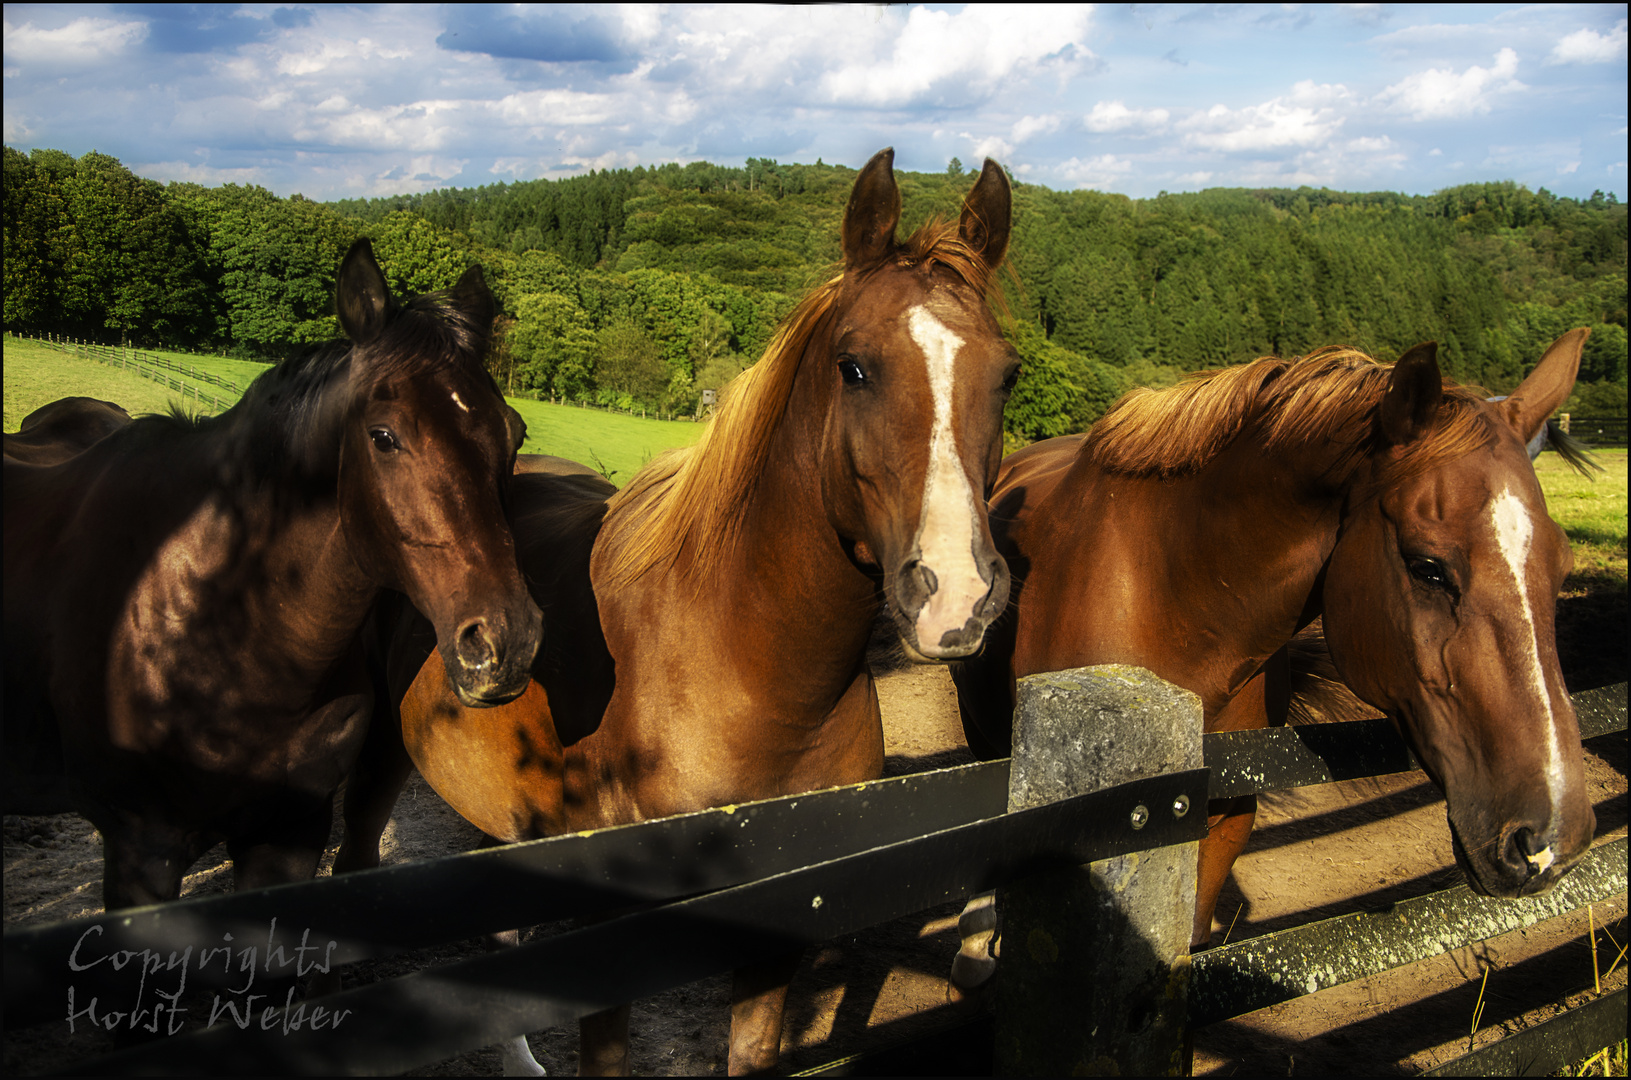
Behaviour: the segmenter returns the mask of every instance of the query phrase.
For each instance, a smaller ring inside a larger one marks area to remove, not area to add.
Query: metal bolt
[[[1132,828],[1136,830],[1141,829],[1147,824],[1149,816],[1148,808],[1143,805],[1137,805],[1131,813],[1131,822]]]
[[[1190,806],[1190,801],[1188,796],[1184,794],[1180,794],[1175,800],[1173,804],[1173,812],[1176,818],[1182,818],[1188,813]]]

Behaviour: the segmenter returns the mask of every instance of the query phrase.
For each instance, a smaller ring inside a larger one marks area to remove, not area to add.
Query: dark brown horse
[[[429,615],[459,698],[473,706],[509,700],[524,690],[541,622],[521,580],[500,497],[524,429],[482,367],[493,303],[478,268],[468,272],[451,293],[396,304],[365,241],[358,242],[340,268],[336,307],[350,343],[283,364],[256,381],[239,404],[213,420],[154,415],[128,423],[56,466],[4,462],[5,795],[7,812],[80,811],[103,833],[107,909],[175,898],[187,867],[218,840],[227,840],[239,889],[309,877],[326,843],[333,795],[360,748],[372,701],[358,637],[365,616],[381,589],[402,589]]]
[[[1594,829],[1575,717],[1561,676],[1553,636],[1554,597],[1573,561],[1568,542],[1551,519],[1524,445],[1571,391],[1587,330],[1560,337],[1520,388],[1499,406],[1441,379],[1434,344],[1416,346],[1390,367],[1348,349],[1327,349],[1291,362],[1269,357],[1160,391],[1134,391],[1087,433],[1029,446],[1005,460],[991,503],[993,534],[1016,575],[1014,610],[990,631],[986,652],[954,669],[969,745],[986,757],[1007,753],[1016,676],[1107,663],[1140,665],[1202,697],[1207,732],[1260,727],[1266,722],[1265,666],[1302,627],[1321,614],[1335,667],[1361,698],[1390,715],[1446,798],[1456,855],[1475,891],[1509,898],[1546,890],[1586,852]],[[1211,833],[1202,844],[1194,945],[1208,942],[1218,891],[1250,833],[1257,802],[1251,797],[1211,805]]]
[[[131,422],[131,416],[118,404],[87,397],[69,397],[52,402],[34,411],[23,419],[18,432],[3,434],[3,455],[19,462],[41,465],[57,464],[75,455],[114,431]]]
[[[883,741],[877,698],[864,653],[881,602],[911,653],[940,660],[969,655],[1007,600],[1007,570],[990,543],[982,499],[1000,458],[1002,412],[1019,365],[988,307],[987,293],[1009,237],[1010,189],[1002,169],[988,160],[955,225],[928,224],[902,244],[895,241],[900,199],[887,149],[858,175],[843,223],[844,271],[800,304],[759,363],[739,379],[699,445],[656,460],[607,502],[608,486],[592,477],[517,475],[510,504],[522,562],[551,629],[526,693],[511,705],[475,714],[450,694],[440,658],[431,656],[402,702],[402,734],[423,775],[446,800],[493,838],[515,841],[872,779],[882,775]],[[769,1069],[779,1053],[783,1004],[793,961],[737,973],[729,1064],[732,1073]],[[581,1068],[590,1073],[628,1070],[625,1007],[584,1020]]]

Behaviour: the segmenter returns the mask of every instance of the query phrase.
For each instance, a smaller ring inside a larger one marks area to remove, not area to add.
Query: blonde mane
[[[730,383],[705,433],[693,447],[668,451],[654,459],[610,499],[602,531],[614,561],[607,584],[625,586],[655,567],[673,567],[682,550],[691,550],[690,572],[709,575],[736,546],[743,520],[743,508],[763,471],[804,354],[819,327],[835,306],[850,275],[858,287],[881,269],[934,263],[947,266],[984,295],[995,289],[994,272],[960,236],[956,222],[928,222],[872,266],[837,275],[816,288],[782,324],[760,360]]]
[[[1339,449],[1332,475],[1345,478],[1374,447],[1375,412],[1389,384],[1392,368],[1351,347],[1330,346],[1288,361],[1270,355],[1237,367],[1192,375],[1177,385],[1160,390],[1141,388],[1128,392],[1090,431],[1080,451],[1103,470],[1130,475],[1170,477],[1191,473],[1205,466],[1250,425],[1260,433],[1265,453],[1274,454],[1304,444],[1330,444]],[[1410,444],[1387,471],[1394,480],[1483,447],[1494,437],[1481,409],[1483,394],[1445,380],[1443,401],[1430,434]]]

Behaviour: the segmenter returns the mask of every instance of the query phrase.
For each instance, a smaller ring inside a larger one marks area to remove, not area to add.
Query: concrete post
[[[1186,1065],[1185,1032],[1190,967],[1188,952],[1196,885],[1198,844],[1184,843],[1034,876],[1001,890],[1002,948],[997,977],[995,1075],[1148,1075],[1181,1073]],[[1009,801],[1010,812],[1168,772],[1202,768],[1202,708],[1199,698],[1133,666],[1109,665],[1032,676],[1019,680]],[[1165,806],[1147,808],[1149,814],[1174,812]]]

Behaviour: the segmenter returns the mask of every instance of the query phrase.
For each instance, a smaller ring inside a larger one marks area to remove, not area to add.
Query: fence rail
[[[1007,759],[251,892],[163,905],[4,932],[5,1023],[13,1027],[61,1016],[70,985],[85,999],[131,986],[110,964],[71,973],[65,960],[82,938],[101,955],[158,955],[219,942],[224,934],[294,951],[303,931],[335,945],[331,961],[341,964],[493,931],[655,903],[661,905],[478,959],[436,968],[322,999],[323,1008],[350,1010],[344,1039],[325,1031],[221,1025],[73,1065],[74,1071],[403,1071],[594,1011],[1049,869],[1193,840],[1204,831],[1205,815],[1158,811],[1215,797],[1401,771],[1414,764],[1384,721],[1205,736],[1206,770],[1168,773],[1015,813],[1006,813],[1012,763]],[[1490,902],[1460,887],[1402,902],[1388,912],[1340,916],[1194,956],[1188,1022],[1195,1027],[1440,953],[1546,919],[1626,889],[1625,840],[1599,846],[1546,898]],[[1584,739],[1626,729],[1626,685],[1575,694]],[[194,986],[242,986],[242,975],[193,971]],[[1151,806],[1146,825],[1128,825]]]
[[[1627,447],[1627,416],[1589,416],[1570,414],[1564,431],[1591,446],[1608,447]]]
[[[220,411],[230,408],[244,392],[235,382],[191,365],[183,365],[152,353],[125,346],[111,346],[98,343],[49,335],[33,338],[22,335],[8,334],[67,354],[86,357],[108,365],[131,371],[181,394],[184,402],[189,394],[200,407],[209,405]],[[170,373],[209,383],[228,396],[200,387],[181,378],[172,377]]]

